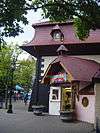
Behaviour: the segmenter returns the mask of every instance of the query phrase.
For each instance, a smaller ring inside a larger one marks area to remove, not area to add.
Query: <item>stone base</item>
[[[33,109],[33,113],[36,115],[42,115],[43,111],[45,107],[41,105],[36,105],[32,106]]]

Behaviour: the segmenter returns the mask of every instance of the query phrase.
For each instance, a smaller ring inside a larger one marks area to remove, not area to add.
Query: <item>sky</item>
[[[16,43],[20,46],[24,44],[25,40],[26,41],[30,42],[34,36],[34,32],[35,33],[33,26],[32,28],[32,24],[37,23],[43,21],[47,21],[45,20],[43,20],[42,15],[41,17],[42,12],[43,11],[39,9],[37,12],[31,11],[28,12],[27,17],[27,18],[29,22],[27,26],[26,24],[26,26],[21,24],[22,28],[23,26],[24,33],[20,33],[20,35],[14,38],[15,37],[12,37],[6,38],[6,42],[10,44],[11,42]],[[23,59],[28,59],[26,58],[30,55],[28,54],[25,52],[24,51],[23,55],[22,55],[18,58]]]
[[[6,40],[8,43],[12,42],[16,42],[20,45],[21,45],[24,43],[22,42],[29,41],[27,42],[31,41],[32,37],[33,39],[34,34],[34,30],[32,26],[33,23],[41,22],[43,20],[41,15],[42,11],[40,10],[36,11],[38,12],[30,11],[28,12],[27,17],[28,21],[29,21],[28,25],[24,26],[26,25],[19,24],[23,27],[24,33],[20,33],[20,35],[15,37],[16,38],[12,37],[6,39]]]

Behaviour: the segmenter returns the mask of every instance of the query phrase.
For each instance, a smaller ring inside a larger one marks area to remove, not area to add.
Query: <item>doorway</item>
[[[49,114],[52,115],[60,115],[60,101],[61,91],[61,87],[50,87],[50,91],[49,100]]]
[[[63,111],[70,110],[72,107],[72,89],[70,88],[62,88],[61,99],[61,111]]]

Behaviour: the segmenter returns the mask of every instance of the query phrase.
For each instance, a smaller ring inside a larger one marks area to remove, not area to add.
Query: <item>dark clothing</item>
[[[28,99],[28,94],[26,94],[24,98],[24,102],[26,106]]]
[[[3,98],[4,97],[0,96],[0,108],[3,108]]]

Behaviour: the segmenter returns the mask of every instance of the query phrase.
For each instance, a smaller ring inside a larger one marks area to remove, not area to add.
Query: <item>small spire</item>
[[[57,52],[63,51],[67,51],[65,52],[69,51],[64,45],[60,45],[60,46],[57,50]]]
[[[61,55],[64,54],[64,53],[69,51],[64,45],[60,45],[60,47],[58,48],[56,52],[59,54],[57,55]]]
[[[51,29],[54,30],[61,30],[58,24],[56,25]]]

